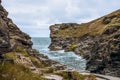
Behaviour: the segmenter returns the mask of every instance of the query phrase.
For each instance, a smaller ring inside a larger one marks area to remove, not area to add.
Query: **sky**
[[[9,16],[8,17],[12,18],[13,22],[24,32],[28,33],[31,37],[49,37],[50,32],[49,27],[50,25],[62,23],[83,23],[88,22],[94,19],[98,18],[114,11],[120,9],[120,0],[2,0],[2,4],[7,11],[9,12]]]

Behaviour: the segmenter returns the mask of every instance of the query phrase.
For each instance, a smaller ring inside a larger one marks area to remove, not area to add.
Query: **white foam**
[[[40,52],[47,56],[49,56],[47,57],[53,60],[57,61],[66,65],[71,68],[78,70],[84,70],[86,66],[85,62],[86,64],[86,62],[83,58],[77,55],[73,52],[65,52],[64,50],[52,51],[49,50],[48,47],[50,43],[49,43],[46,45],[37,45],[39,44],[34,45],[34,48],[38,49]],[[45,44],[43,42],[45,41],[42,41],[41,40],[40,38],[40,41],[39,41],[36,42],[42,42],[40,43]]]

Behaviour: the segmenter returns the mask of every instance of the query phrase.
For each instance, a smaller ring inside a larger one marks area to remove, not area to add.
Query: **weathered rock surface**
[[[0,80],[33,80],[46,80],[48,79],[41,78],[41,74],[42,75],[47,72],[49,73],[51,73],[55,70],[59,70],[60,68],[64,69],[67,67],[61,64],[55,61],[49,60],[47,56],[45,56],[34,49],[32,49],[32,44],[31,37],[25,33],[20,30],[13,22],[12,19],[8,18],[8,12],[3,8],[1,4],[0,5]],[[43,68],[46,72],[42,72],[41,68],[42,70]],[[51,68],[46,68],[49,67]]]
[[[71,78],[69,76],[64,78],[63,76],[60,76],[54,73],[56,71],[60,71],[62,73],[60,70],[65,70],[66,68],[66,66],[55,61],[48,59],[48,57],[41,54],[37,51],[34,49],[32,49],[32,43],[31,38],[27,34],[23,32],[13,23],[11,19],[7,17],[8,13],[0,4],[0,80],[54,80],[67,80]],[[86,77],[86,76],[79,74],[77,74],[78,79],[75,80],[79,80],[82,78],[80,77],[79,79],[79,75],[82,76]],[[91,79],[95,79],[94,77]],[[49,74],[51,75],[48,75]]]
[[[88,74],[88,75],[81,74],[75,71],[74,72],[70,71],[69,72],[67,71],[62,72],[61,70],[65,70],[66,66],[55,61],[53,61],[47,58],[47,56],[45,56],[34,49],[32,49],[32,43],[31,38],[27,34],[23,32],[13,23],[11,19],[7,17],[8,13],[0,4],[0,80],[49,80],[53,79],[57,80],[59,79],[68,80],[72,79],[77,80],[85,80],[90,78],[91,80],[95,80],[96,78],[93,74],[92,76]],[[113,56],[112,56],[114,61],[116,61],[116,59],[120,59],[116,57],[116,55],[115,55]],[[75,29],[77,28],[78,24],[70,24],[71,26],[75,25]],[[77,46],[71,46],[71,48],[75,48]],[[64,27],[63,27],[60,29],[64,29]],[[68,23],[67,25],[69,26]],[[72,29],[71,27],[70,30]],[[68,49],[69,51],[69,46]],[[60,73],[55,73],[58,72]],[[67,26],[66,28],[68,28]],[[72,74],[72,78],[71,76]],[[108,24],[108,21],[107,22]],[[76,39],[77,41],[77,38]],[[73,40],[74,42],[74,39]],[[51,75],[48,75],[49,74]]]
[[[0,5],[0,54],[2,54],[11,50],[16,46],[19,45],[21,45],[28,48],[31,48],[32,44],[32,41],[30,39],[32,38],[28,37],[30,36],[20,30],[12,21],[11,19],[6,16],[8,16],[8,12],[3,8],[1,4]]]
[[[86,69],[94,73],[98,73],[108,75],[114,76],[118,76],[120,77],[120,40],[120,10],[118,10],[112,13],[107,15],[100,18],[87,23],[77,24],[73,23],[69,23],[57,24],[50,26],[51,34],[50,32],[51,42],[52,42],[49,47],[52,50],[59,50],[63,49],[67,51],[73,51],[77,54],[83,56],[87,61],[87,65]]]

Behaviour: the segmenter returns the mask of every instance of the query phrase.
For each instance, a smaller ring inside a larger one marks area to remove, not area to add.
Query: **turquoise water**
[[[50,38],[32,38],[33,44],[34,44],[33,47],[34,48],[40,51],[40,53],[44,54],[44,55],[48,56],[48,58],[59,62],[64,64],[67,65],[68,68],[71,68],[77,70],[85,70],[86,65],[86,61],[81,57],[77,55],[73,52],[64,52],[64,50],[54,51],[50,51],[48,48],[48,47],[50,44],[51,43]]]

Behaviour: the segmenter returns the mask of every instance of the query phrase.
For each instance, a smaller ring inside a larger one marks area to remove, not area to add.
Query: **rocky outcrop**
[[[32,44],[31,40],[30,39],[32,38],[28,37],[30,36],[20,30],[12,21],[11,19],[6,16],[8,16],[8,12],[3,8],[1,4],[0,5],[0,54],[6,53],[7,52],[13,49],[15,46],[20,45],[25,46],[23,47],[31,48]]]
[[[58,71],[60,71],[62,74],[61,70],[65,70],[66,68],[66,66],[55,61],[48,59],[48,57],[43,55],[37,51],[38,50],[32,49],[32,42],[30,36],[23,32],[13,23],[11,19],[6,16],[8,16],[8,12],[3,8],[1,4],[0,5],[0,80],[54,80],[58,80],[58,78],[64,80],[66,79],[66,77],[60,76],[57,73],[55,76],[55,72]],[[78,75],[83,76],[82,74],[78,74],[76,75],[80,76]],[[86,77],[84,74],[84,78],[87,78],[88,76]],[[77,79],[75,80],[79,80],[82,78],[80,77],[81,78]],[[94,79],[95,79],[95,77],[91,78]],[[67,77],[68,79],[70,78],[68,77]],[[53,77],[50,77],[51,76]]]
[[[44,74],[50,73],[53,74],[53,71],[59,70],[63,69],[62,70],[66,68],[66,66],[59,63],[55,61],[48,59],[48,57],[43,55],[37,51],[38,50],[32,49],[32,44],[31,37],[25,33],[20,30],[13,22],[12,19],[8,18],[8,12],[3,8],[1,4],[0,5],[0,79],[5,80],[38,80],[49,80],[44,78],[46,77],[42,77],[43,73]]]
[[[10,37],[9,39],[9,33],[7,29],[8,27],[6,23],[3,19],[4,16],[7,16],[7,12],[5,11],[1,5],[0,6],[0,54],[4,53],[10,50],[10,39],[9,41]]]
[[[77,54],[83,56],[87,61],[87,65],[86,69],[92,72],[97,73],[108,75],[116,76],[120,76],[119,71],[120,73],[120,10],[118,10],[112,13],[107,15],[100,18],[87,23],[77,24],[73,23],[69,23],[57,24],[50,26],[51,34],[50,32],[51,42],[52,42],[49,47],[52,50],[59,50],[63,49],[66,51],[73,51]]]
[[[30,36],[23,32],[13,23],[11,19],[6,16],[8,16],[8,12],[0,5],[0,80],[54,80],[58,80],[59,77],[59,79],[68,80],[72,79],[79,80],[84,80],[88,79],[95,80],[96,78],[96,76],[89,74],[86,75],[84,74],[79,73],[75,71],[74,72],[72,71],[65,70],[66,68],[66,66],[55,61],[48,59],[48,57],[41,54],[37,51],[34,49],[32,49],[32,42]],[[73,50],[77,49],[76,43],[74,41],[75,39],[77,43],[79,39],[78,38],[74,38],[70,37],[72,42],[72,47],[70,43],[71,42],[68,42],[71,47],[64,46],[68,50],[72,49]],[[66,27],[61,27],[62,31],[63,30],[69,26],[71,26],[75,25],[74,28],[75,30],[78,26],[79,28],[78,24],[65,24]],[[116,60],[120,59],[115,55],[119,55],[115,53],[116,54],[111,55],[112,60],[116,63]],[[117,40],[117,36],[118,35],[114,36]],[[71,30],[72,30],[72,28],[68,28]],[[67,38],[63,38],[66,39],[67,41]],[[63,42],[60,43],[64,43],[64,40]],[[112,31],[113,33],[114,31],[114,30]],[[105,31],[108,32],[110,32],[109,31]],[[116,51],[116,49],[113,50]],[[90,62],[89,62],[90,64],[92,63]],[[61,71],[64,70],[64,72]],[[110,31],[111,32],[111,28]],[[106,34],[105,32],[104,34]],[[108,24],[108,21],[107,22]],[[113,46],[112,47],[113,49]]]

